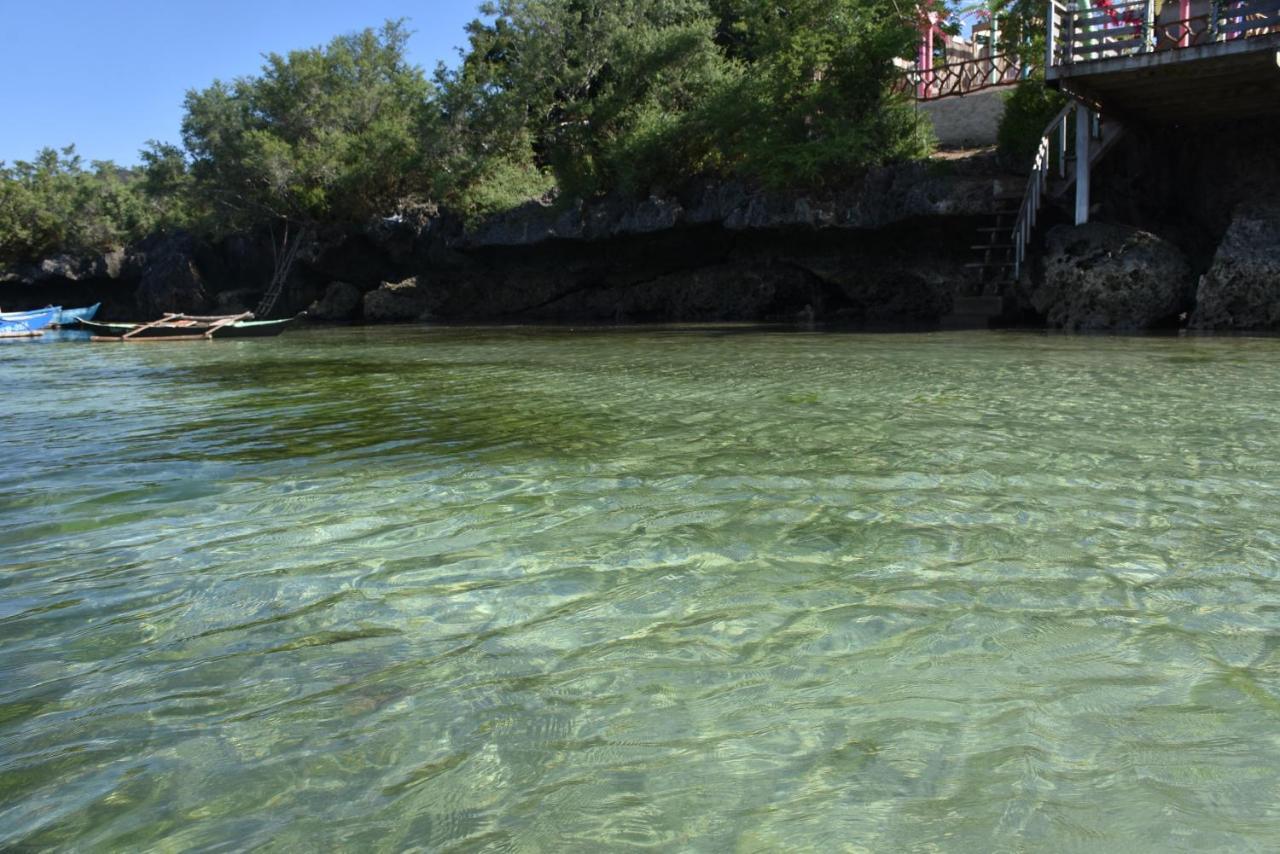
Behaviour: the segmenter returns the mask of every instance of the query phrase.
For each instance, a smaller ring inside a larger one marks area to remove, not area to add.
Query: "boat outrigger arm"
[[[168,324],[179,324],[183,321],[189,321],[195,323],[209,323],[210,325],[199,334],[183,337],[211,339],[216,331],[240,321],[254,319],[254,312],[244,312],[238,315],[220,316],[197,316],[178,313],[166,313],[159,319],[140,325],[121,336],[121,340],[129,340],[151,328]]]

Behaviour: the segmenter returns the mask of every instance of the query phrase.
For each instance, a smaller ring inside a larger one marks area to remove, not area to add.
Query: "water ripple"
[[[859,336],[693,330],[328,330],[204,348],[0,347],[0,376],[29,406],[0,415],[7,450],[0,471],[0,848],[132,849],[609,850],[1273,850],[1279,836],[1280,528],[1280,343],[1265,339],[1089,339],[1015,334]]]

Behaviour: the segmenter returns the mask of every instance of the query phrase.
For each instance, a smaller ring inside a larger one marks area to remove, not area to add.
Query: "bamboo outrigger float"
[[[158,341],[195,341],[231,338],[268,337],[276,336],[297,318],[292,317],[274,320],[255,320],[252,311],[234,315],[214,316],[187,315],[180,313],[167,313],[157,320],[145,323],[108,323],[80,320],[81,327],[93,333],[91,341],[129,342]]]

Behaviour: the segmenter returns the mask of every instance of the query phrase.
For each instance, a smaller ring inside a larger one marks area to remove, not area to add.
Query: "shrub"
[[[1047,125],[1067,102],[1066,96],[1046,87],[1042,78],[1030,78],[1019,83],[1014,90],[1006,99],[1005,109],[997,133],[999,156],[1013,168],[1025,169],[1029,167]]]

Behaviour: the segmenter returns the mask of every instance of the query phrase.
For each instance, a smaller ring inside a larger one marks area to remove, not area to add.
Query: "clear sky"
[[[110,159],[126,166],[137,162],[137,151],[149,138],[178,143],[185,91],[260,70],[262,54],[321,45],[336,35],[379,25],[386,19],[406,18],[413,33],[409,46],[410,58],[429,73],[440,59],[452,64],[465,39],[463,25],[477,16],[478,0],[111,0],[0,0],[0,160],[30,159],[40,147],[74,144],[85,159]]]

